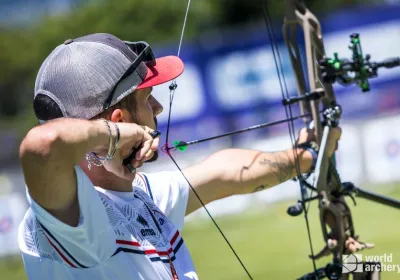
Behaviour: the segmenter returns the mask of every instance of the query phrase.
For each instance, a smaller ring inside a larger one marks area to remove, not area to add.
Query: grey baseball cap
[[[54,49],[41,65],[35,82],[34,107],[35,113],[40,121],[46,121],[55,118],[46,113],[47,102],[42,104],[43,95],[62,112],[62,117],[89,119],[97,115],[106,109],[104,105],[109,98],[109,107],[117,103],[135,90],[155,86],[174,79],[182,73],[184,68],[183,63],[178,56],[168,56],[155,59],[150,47],[146,49],[154,61],[138,60],[137,57],[142,58],[139,46],[149,46],[144,42],[131,42],[123,41],[110,34],[98,33],[74,39],[69,39]]]

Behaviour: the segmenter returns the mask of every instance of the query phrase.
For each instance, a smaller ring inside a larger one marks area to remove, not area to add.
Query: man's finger
[[[160,137],[159,139],[158,137],[154,139],[152,145],[151,144],[151,149],[152,151],[156,151],[158,149],[160,141]]]
[[[150,149],[143,158],[142,161],[144,162],[152,158],[154,154],[154,151],[151,149]]]
[[[144,134],[147,134],[149,138],[145,141],[144,141],[142,146],[138,151],[136,154],[136,158],[137,160],[141,160],[151,148],[154,140],[153,139],[147,132]]]

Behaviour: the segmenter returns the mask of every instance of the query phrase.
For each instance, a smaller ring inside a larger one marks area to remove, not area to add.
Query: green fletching
[[[173,144],[176,149],[183,152],[186,151],[187,147],[188,147],[186,142],[177,140],[173,141]]]

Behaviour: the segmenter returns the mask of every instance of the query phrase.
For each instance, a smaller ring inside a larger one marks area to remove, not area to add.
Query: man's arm
[[[72,226],[76,226],[79,219],[79,207],[77,197],[77,188],[76,177],[74,173],[74,165],[83,159],[85,155],[88,151],[102,149],[106,148],[109,140],[109,133],[107,127],[102,123],[98,121],[91,121],[72,119],[58,119],[31,129],[23,140],[20,146],[20,158],[25,180],[31,196],[36,202],[61,221]]]
[[[240,149],[226,149],[218,152],[212,155],[202,162],[190,167],[183,171],[186,177],[199,195],[203,202],[206,204],[212,201],[236,194],[245,194],[263,190],[275,186],[292,178],[297,175],[294,150],[291,149],[279,152],[269,153],[257,151]],[[297,155],[300,161],[301,172],[307,172],[311,170],[313,158],[310,152],[298,148]],[[191,189],[190,192],[186,214],[190,213],[202,207]]]
[[[69,225],[76,226],[79,220],[79,209],[76,177],[73,166],[83,160],[87,152],[92,151],[102,156],[106,155],[109,148],[110,134],[110,128],[116,130],[110,122],[108,126],[101,120],[93,121],[62,118],[34,128],[30,131],[22,142],[20,148],[20,157],[25,180],[32,198],[42,207],[59,220]],[[130,154],[133,147],[140,147],[131,163],[135,166],[141,164],[152,155],[158,144],[158,139],[154,140],[145,129],[135,124],[118,122],[120,134],[119,148],[112,159],[108,160],[104,165],[105,169],[124,179],[132,181],[135,175],[122,165],[122,159]]]
[[[295,151],[291,149],[279,152],[269,153],[258,151],[239,149],[227,149],[214,154],[202,162],[189,168],[183,172],[204,203],[208,203],[215,200],[237,194],[244,194],[262,190],[272,187],[297,176],[295,156]],[[297,149],[296,152],[299,163],[300,173],[306,173],[311,171],[313,160],[311,152],[303,149]],[[325,150],[329,158],[337,150],[339,141],[341,134],[341,127],[331,129]],[[312,129],[302,128],[299,133],[298,144],[313,141],[314,141],[315,135]],[[200,203],[192,191],[190,192],[186,214],[190,213],[201,207]]]

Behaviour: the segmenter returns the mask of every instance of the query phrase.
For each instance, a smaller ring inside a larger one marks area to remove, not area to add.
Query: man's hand
[[[112,159],[105,162],[104,167],[106,170],[113,173],[119,177],[132,181],[135,175],[130,172],[121,162],[130,155],[133,149],[137,150],[135,158],[130,162],[134,168],[140,167],[146,161],[152,158],[159,145],[159,137],[153,139],[150,134],[153,130],[150,128],[145,126],[141,126],[131,123],[117,123],[120,133],[120,138],[119,147]]]
[[[338,148],[338,142],[340,139],[342,131],[340,127],[336,127],[331,129],[329,135],[326,147],[326,150],[329,157],[333,155],[333,154]],[[303,128],[299,131],[299,136],[297,142],[299,144],[316,140],[315,133],[315,129]]]

